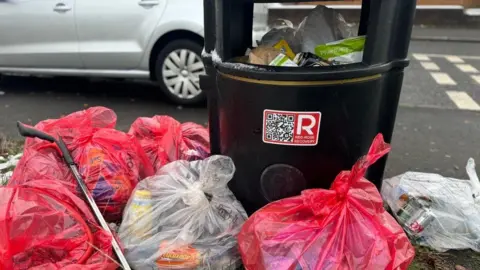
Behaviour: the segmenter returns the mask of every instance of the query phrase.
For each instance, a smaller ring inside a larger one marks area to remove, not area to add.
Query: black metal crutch
[[[60,136],[56,139],[52,136],[36,129],[27,126],[20,122],[17,122],[17,126],[20,134],[24,137],[37,138],[54,143],[58,146],[62,154],[63,158],[69,167],[82,191],[83,194],[101,227],[106,231],[112,236],[112,246],[114,250],[115,254],[119,260],[122,267],[126,270],[131,270],[131,269],[121,249],[119,244],[110,229],[102,214],[93,198],[89,192],[87,187],[78,170],[77,166],[74,161],[65,143]]]

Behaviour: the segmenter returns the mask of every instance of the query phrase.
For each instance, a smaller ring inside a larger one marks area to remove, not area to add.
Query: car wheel
[[[202,45],[190,40],[176,40],[169,43],[158,55],[156,60],[155,71],[156,77],[161,89],[167,96],[171,100],[177,104],[183,105],[187,105],[199,103],[205,100],[206,96],[204,92],[200,89],[199,80],[199,76],[205,73],[205,68],[201,58]]]

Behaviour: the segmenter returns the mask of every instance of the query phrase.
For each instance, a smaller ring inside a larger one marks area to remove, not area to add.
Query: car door
[[[138,67],[143,55],[145,54],[148,43],[152,37],[152,34],[164,11],[167,0],[78,0],[76,4],[75,14],[78,34],[79,36],[79,48],[82,61],[87,69],[98,69],[117,70],[134,69]]]
[[[75,0],[0,0],[0,67],[31,68],[77,68],[81,67],[81,63],[78,52],[78,43],[74,21],[74,15],[73,10]]]

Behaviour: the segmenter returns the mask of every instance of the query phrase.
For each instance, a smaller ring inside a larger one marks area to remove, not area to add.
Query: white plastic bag
[[[125,248],[128,261],[135,269],[234,269],[242,262],[237,249],[236,236],[239,232],[247,216],[243,208],[226,185],[233,176],[235,169],[233,162],[230,158],[223,156],[213,156],[201,161],[175,161],[161,168],[157,174],[142,181],[138,184],[124,212],[124,219],[119,230],[119,236]]]
[[[285,40],[288,44],[295,54],[302,52],[306,52],[315,53],[315,48],[319,45],[345,39],[356,35],[355,26],[348,24],[340,13],[335,10],[322,5],[317,5],[304,19],[296,29],[291,21],[282,19],[278,20],[271,30],[265,34],[259,44],[272,47],[281,40]]]
[[[335,10],[322,5],[319,5],[312,10],[309,14],[300,24],[295,34],[295,37],[301,45],[301,52],[306,52],[315,53],[316,46],[352,37],[357,34],[354,31],[354,27],[348,24],[340,13]]]
[[[428,246],[438,251],[442,252],[452,249],[472,249],[480,253],[480,205],[478,199],[478,178],[475,172],[475,163],[471,158],[466,166],[471,181],[444,177],[437,174],[414,172],[408,172],[390,179],[384,180],[381,193],[383,198],[388,204],[398,221],[406,230],[410,237],[414,238],[420,245]],[[429,201],[428,206],[423,206],[421,210],[412,209],[416,212],[429,208],[430,216],[429,221],[425,223],[425,218],[419,217],[424,220],[414,220],[416,226],[422,230],[419,234],[412,234],[408,229],[410,221],[405,222],[404,217],[399,217],[405,209],[404,197],[413,198],[420,198],[424,201]]]

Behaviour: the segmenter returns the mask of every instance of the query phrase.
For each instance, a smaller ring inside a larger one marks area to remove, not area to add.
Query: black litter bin
[[[366,153],[376,133],[382,133],[387,143],[391,140],[403,77],[403,70],[408,64],[407,55],[416,3],[416,0],[363,0],[359,35],[367,35],[362,63],[347,65],[311,68],[289,67],[252,66],[238,65],[227,61],[234,57],[243,55],[252,42],[252,26],[253,0],[205,0],[205,28],[206,34],[204,59],[208,75],[201,77],[201,84],[208,96],[212,153],[230,156],[234,160],[237,170],[230,187],[250,214],[271,201],[299,194],[304,188],[328,188],[339,171],[350,169],[357,159]],[[386,162],[385,158],[370,168],[366,176],[380,188]]]

